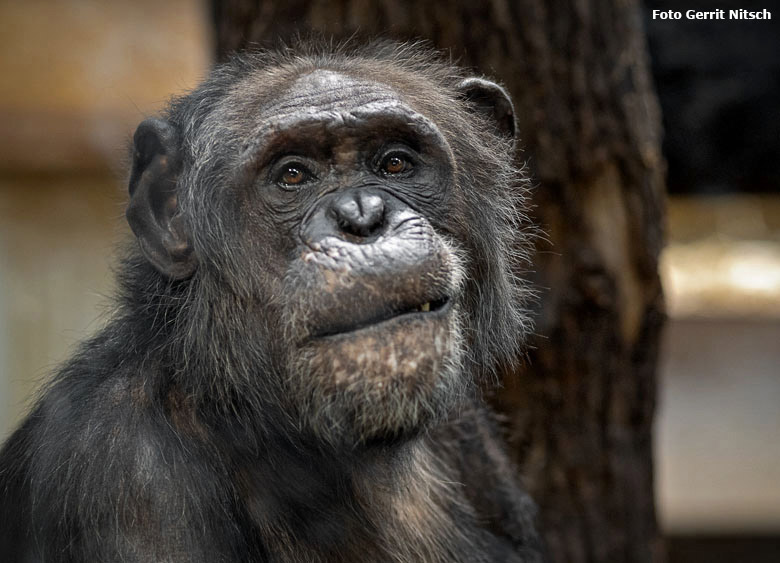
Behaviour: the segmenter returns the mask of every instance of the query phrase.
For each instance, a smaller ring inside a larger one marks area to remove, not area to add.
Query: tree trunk
[[[312,30],[343,38],[357,29],[362,36],[381,35],[403,39],[424,38],[451,52],[457,61],[502,81],[514,95],[523,155],[539,185],[535,195],[535,215],[550,241],[539,239],[532,277],[541,291],[536,329],[526,366],[517,374],[506,374],[504,387],[493,399],[506,416],[509,444],[530,490],[541,509],[541,528],[554,562],[661,562],[664,558],[655,520],[651,434],[656,392],[656,363],[660,330],[664,317],[657,267],[663,236],[663,162],[660,152],[660,115],[650,78],[638,0],[520,0],[380,1],[369,4],[363,0],[230,0],[214,4],[218,56],[255,42],[262,44]]]

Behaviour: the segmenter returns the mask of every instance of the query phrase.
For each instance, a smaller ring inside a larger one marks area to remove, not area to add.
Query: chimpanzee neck
[[[455,523],[462,500],[455,484],[457,480],[440,463],[424,436],[383,447],[377,444],[352,451],[318,450],[290,448],[290,442],[277,444],[263,460],[244,460],[236,472],[235,480],[239,495],[265,550],[278,555],[280,561],[413,561],[417,554],[436,553],[436,543],[445,538],[454,545],[462,544],[465,554],[471,545]]]

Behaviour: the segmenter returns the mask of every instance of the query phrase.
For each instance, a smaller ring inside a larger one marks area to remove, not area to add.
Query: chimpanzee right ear
[[[178,210],[176,184],[181,165],[176,128],[166,121],[152,118],[141,123],[135,132],[132,170],[129,183],[130,200],[126,212],[127,219],[145,256],[161,273],[174,280],[186,279],[194,273],[197,263],[186,224]]]

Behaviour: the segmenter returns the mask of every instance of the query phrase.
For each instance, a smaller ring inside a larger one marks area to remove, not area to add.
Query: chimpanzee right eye
[[[306,166],[298,162],[290,162],[282,165],[276,175],[276,183],[284,188],[295,188],[308,182],[315,177]]]

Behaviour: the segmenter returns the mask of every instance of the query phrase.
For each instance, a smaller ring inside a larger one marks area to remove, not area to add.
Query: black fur
[[[0,551],[4,561],[35,562],[137,561],[142,562],[541,561],[531,502],[519,486],[477,388],[518,355],[528,324],[524,311],[527,292],[517,275],[526,253],[528,233],[523,212],[526,183],[513,164],[514,115],[504,90],[487,80],[472,78],[420,47],[380,43],[359,49],[315,46],[241,55],[215,70],[196,91],[172,102],[164,117],[142,123],[135,137],[128,217],[140,244],[128,247],[119,270],[119,294],[111,321],[64,365],[0,455]],[[340,160],[363,152],[363,144],[344,145],[352,134],[361,139],[389,136],[413,162],[413,174],[377,171],[377,159],[341,169]],[[265,140],[305,154],[281,172],[293,177],[302,159],[316,169],[301,192],[293,182],[281,182]],[[346,333],[343,324],[370,310],[369,328]],[[442,310],[392,317],[412,305],[428,301]],[[315,158],[313,146],[330,147],[335,151]],[[352,184],[332,185],[330,177],[347,178]],[[371,325],[379,315],[391,325]],[[364,208],[378,205],[374,218]]]

